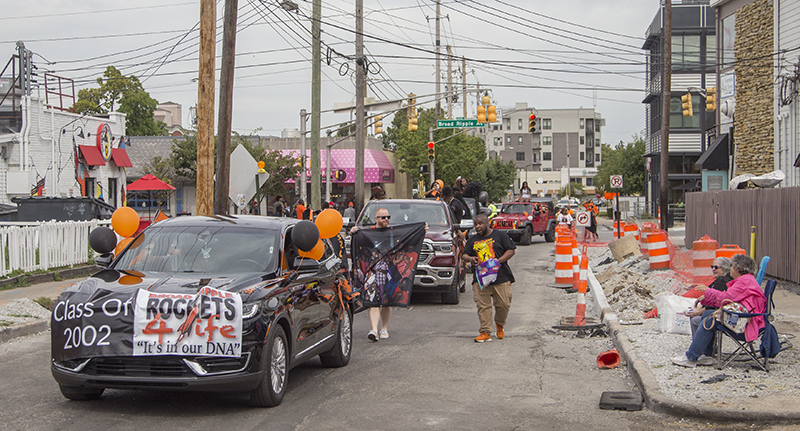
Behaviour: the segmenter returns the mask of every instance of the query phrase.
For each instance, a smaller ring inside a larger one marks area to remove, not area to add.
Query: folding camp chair
[[[716,352],[716,369],[722,369],[741,354],[746,354],[745,360],[755,362],[763,371],[768,371],[768,362],[770,358],[754,348],[755,340],[748,342],[736,338],[736,334],[721,324],[717,324],[715,336]],[[770,332],[775,330],[771,325],[772,315],[772,311],[774,307],[773,296],[777,284],[775,280],[768,279],[764,289],[764,293],[767,301],[765,313],[732,313],[739,316],[739,318],[751,318],[757,316],[763,316],[765,325],[759,333],[758,339],[761,339],[762,345]],[[724,338],[728,338],[732,340],[737,344],[737,348],[731,353],[723,353],[722,348],[722,342]],[[780,349],[780,343],[778,343],[778,349]]]
[[[763,256],[759,266],[759,269],[756,276],[756,280],[760,287],[761,283],[762,285],[763,278],[765,274],[766,268],[770,260],[770,256]]]

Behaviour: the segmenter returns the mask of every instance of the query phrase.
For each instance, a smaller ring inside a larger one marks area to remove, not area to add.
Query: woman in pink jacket
[[[746,255],[735,255],[732,259],[730,275],[735,278],[727,284],[727,291],[720,291],[703,286],[697,287],[704,292],[703,303],[715,307],[719,307],[729,302],[737,302],[753,313],[764,313],[766,309],[766,298],[763,293],[753,274],[756,270],[755,261]],[[712,315],[715,310],[708,310],[703,314],[701,323],[688,350],[682,355],[670,359],[674,364],[686,367],[694,367],[698,365],[711,365],[715,362],[712,357],[714,336],[719,323]],[[738,339],[749,342],[756,339],[760,331],[764,326],[764,321],[762,316],[750,318],[743,334],[737,334]]]

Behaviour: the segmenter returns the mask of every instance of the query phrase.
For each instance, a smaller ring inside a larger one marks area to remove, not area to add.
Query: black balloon
[[[487,203],[487,202],[489,198],[488,192],[484,191],[481,191],[479,194],[478,200],[479,202],[484,204]]]
[[[319,229],[313,222],[305,220],[296,224],[293,229],[291,234],[294,245],[300,250],[305,252],[309,252],[315,247],[319,240]]]
[[[100,226],[91,231],[89,237],[89,244],[92,249],[98,253],[105,254],[113,251],[117,243],[117,239],[115,233],[109,227]]]

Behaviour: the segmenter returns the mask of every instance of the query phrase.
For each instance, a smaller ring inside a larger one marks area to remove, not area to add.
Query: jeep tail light
[[[434,257],[430,263],[430,266],[437,267],[450,267],[455,266],[456,260],[454,255],[450,255],[446,256],[438,256]]]

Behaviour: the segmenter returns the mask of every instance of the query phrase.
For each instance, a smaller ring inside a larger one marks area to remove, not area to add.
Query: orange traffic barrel
[[[719,242],[705,235],[698,240],[693,242],[693,283],[706,284],[713,279],[713,273],[711,266],[716,256],[716,252],[719,247]]]
[[[577,290],[579,286],[580,257],[580,253],[578,248],[577,233],[571,236],[572,242],[572,252],[573,284],[572,288]]]
[[[564,236],[569,236],[571,232],[570,231],[569,227],[565,224],[560,224],[556,226],[555,230],[556,236],[556,240]]]
[[[746,254],[745,250],[741,248],[734,244],[724,244],[721,248],[717,249],[715,253],[716,257],[726,257],[731,258],[735,255],[740,254]]]
[[[613,236],[616,240],[617,239],[619,238],[618,229],[618,225],[621,234],[625,226],[626,225],[624,221],[617,221],[615,220],[613,224]]]
[[[640,237],[640,248],[643,255],[648,255],[648,243],[647,237],[650,233],[655,232],[656,228],[655,224],[648,222],[642,224],[642,227]]]
[[[633,223],[629,223],[624,226],[624,236],[634,236],[638,243],[639,239],[639,228],[637,224]]]
[[[650,269],[662,269],[669,268],[670,261],[670,257],[666,242],[666,233],[660,230],[659,231],[648,234],[647,238]]]
[[[556,243],[555,252],[555,285],[563,287],[571,287],[573,284],[572,239],[567,236],[560,236]]]
[[[585,326],[585,312],[586,306],[585,299],[585,295],[587,291],[588,269],[588,257],[584,248],[581,258],[580,263],[579,281],[577,289],[578,291],[576,309],[576,313],[573,322],[573,326]]]

